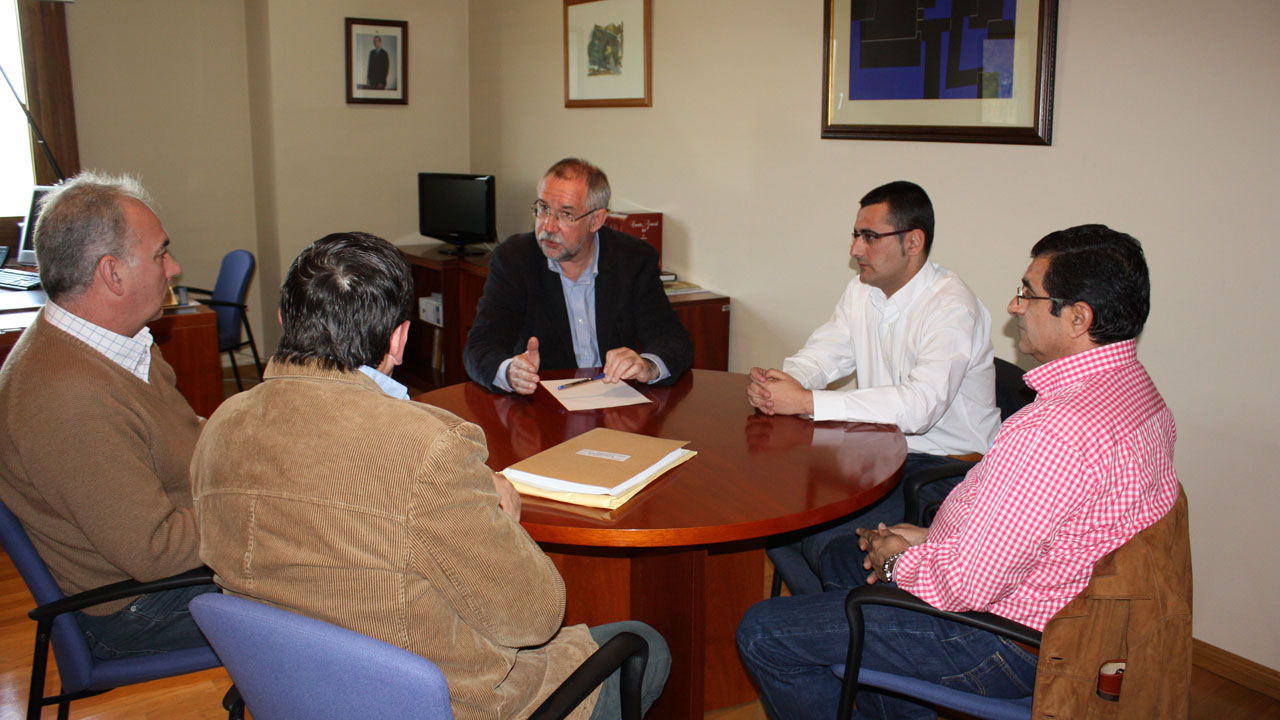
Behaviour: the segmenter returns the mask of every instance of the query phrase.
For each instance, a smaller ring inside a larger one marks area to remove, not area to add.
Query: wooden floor
[[[184,718],[197,720],[226,718],[219,701],[231,683],[223,669],[215,669],[187,676],[118,689],[102,695],[73,702],[71,716],[76,720],[154,720]],[[19,720],[24,717],[29,680],[34,623],[25,616],[34,603],[7,555],[0,553],[0,720]],[[1191,720],[1280,720],[1280,702],[1237,685],[1209,672],[1197,669],[1193,677]],[[710,713],[705,717],[717,720],[764,720],[765,716],[757,702]],[[50,662],[49,689],[57,687],[55,664]],[[46,708],[45,717],[56,717],[55,709]],[[948,720],[962,720],[957,716],[944,716]]]

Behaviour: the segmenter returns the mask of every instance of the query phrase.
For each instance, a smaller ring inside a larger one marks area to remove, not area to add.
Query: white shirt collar
[[[53,326],[73,336],[144,382],[149,382],[151,355],[150,349],[153,342],[149,327],[145,326],[132,337],[127,337],[101,327],[74,314],[51,301],[47,301],[43,310],[45,319]]]

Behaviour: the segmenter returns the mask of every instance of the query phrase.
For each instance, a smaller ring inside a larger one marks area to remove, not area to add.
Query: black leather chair
[[[946,463],[921,470],[904,477],[901,482],[904,495],[904,522],[925,526],[938,506],[921,507],[919,498],[921,489],[932,483],[964,476],[977,462],[953,460]],[[996,404],[1000,411],[1002,422],[1033,400],[1036,395],[1022,379],[1024,371],[1017,365],[995,357],[995,373]],[[777,597],[780,593],[783,580],[780,573],[774,572],[771,589],[771,597]]]
[[[954,460],[947,463],[921,470],[904,477],[902,481],[902,490],[904,494],[904,522],[922,526],[928,525],[937,509],[936,505],[921,508],[920,491],[929,484],[964,476],[977,462]],[[1016,365],[997,357],[995,361],[996,379],[996,404],[1000,411],[1001,423],[1035,399],[1035,392],[1021,379],[1025,371]]]

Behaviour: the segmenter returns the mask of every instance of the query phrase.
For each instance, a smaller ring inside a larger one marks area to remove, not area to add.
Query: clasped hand
[[[884,564],[887,559],[911,547],[925,542],[928,530],[905,523],[890,526],[880,523],[876,529],[860,528],[855,531],[859,539],[859,548],[866,553],[863,564],[864,568],[872,572],[867,577],[867,584],[873,584],[878,580],[885,580],[883,573]]]
[[[769,415],[780,414],[784,415],[813,414],[813,394],[787,373],[777,369],[765,370],[754,366],[749,373],[750,380],[747,390],[747,398],[752,406]]]

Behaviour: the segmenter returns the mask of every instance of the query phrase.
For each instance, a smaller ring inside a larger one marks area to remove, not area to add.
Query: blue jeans
[[[100,660],[107,660],[153,654],[208,645],[187,609],[190,600],[200,594],[220,591],[216,585],[210,583],[141,595],[127,606],[114,613],[103,616],[95,616],[75,611],[75,617],[86,637],[94,657]]]
[[[647,713],[650,707],[660,696],[668,676],[671,662],[671,655],[664,638],[656,630],[644,623],[636,621],[623,621],[588,628],[592,637],[600,647],[622,632],[632,632],[644,638],[649,643],[649,654],[642,681],[641,694],[642,715]],[[621,717],[620,671],[616,671],[604,682],[590,720],[615,720]]]
[[[862,583],[865,573],[858,577],[848,577],[840,573],[847,569],[847,563],[837,561],[824,563],[823,554],[831,542],[843,537],[854,537],[856,529],[864,527],[875,528],[881,521],[890,526],[904,521],[904,496],[899,486],[879,501],[853,514],[806,532],[798,539],[767,549],[767,555],[793,595],[814,594],[838,587],[848,588]],[[917,471],[950,462],[948,457],[923,453],[909,452],[906,457],[903,473],[905,477]],[[960,478],[928,484],[921,492],[921,507],[943,500],[959,482]]]
[[[737,629],[737,643],[744,664],[757,683],[764,708],[773,720],[835,717],[842,682],[831,673],[831,666],[845,663],[850,635],[844,609],[847,592],[832,591],[814,595],[771,598],[750,607]],[[965,691],[996,697],[1023,697],[1033,693],[1037,658],[1011,641],[965,625],[906,610],[871,605],[864,608],[865,628],[862,667],[924,679]],[[864,690],[858,692],[856,718],[912,719],[937,717],[932,707],[895,696]]]

